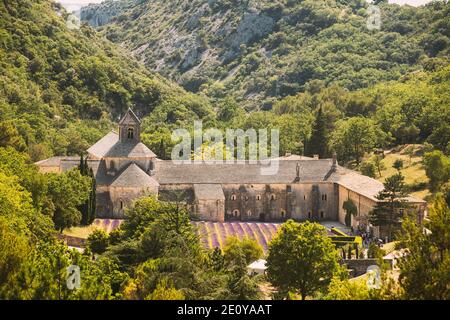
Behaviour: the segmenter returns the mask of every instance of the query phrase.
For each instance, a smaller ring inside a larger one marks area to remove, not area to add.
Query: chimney
[[[335,171],[337,170],[338,163],[337,158],[337,153],[335,152],[333,152],[332,165],[332,170]]]
[[[319,160],[319,155],[318,154],[314,154],[313,157],[314,160]]]

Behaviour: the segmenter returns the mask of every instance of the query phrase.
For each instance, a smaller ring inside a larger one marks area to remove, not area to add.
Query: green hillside
[[[328,85],[332,83],[351,90],[367,87],[382,81],[396,80],[406,73],[423,68],[423,64],[431,57],[445,57],[448,53],[450,32],[448,20],[450,5],[443,2],[437,2],[418,8],[381,3],[381,30],[368,30],[367,25],[368,13],[366,0],[297,1],[287,0],[264,0],[260,1],[240,0],[164,0],[150,1],[120,0],[90,6],[82,11],[82,18],[95,25],[101,22],[107,23],[98,29],[111,41],[119,43],[128,49],[151,70],[175,80],[193,93],[200,91],[213,98],[218,99],[233,97],[248,110],[261,109],[270,109],[276,99],[307,90],[317,79]]]
[[[173,122],[208,116],[212,112],[208,101],[185,91],[177,85],[154,73],[149,72],[122,50],[100,37],[90,27],[84,26],[80,29],[69,29],[66,22],[67,14],[61,6],[46,0],[21,1],[17,0],[0,1],[0,129],[0,146],[7,146],[9,141],[16,140],[16,148],[28,150],[34,161],[53,155],[76,154],[83,151],[112,127],[111,120],[116,121],[119,115],[132,106],[140,116],[145,116],[153,111],[177,109],[177,115],[172,118]]]

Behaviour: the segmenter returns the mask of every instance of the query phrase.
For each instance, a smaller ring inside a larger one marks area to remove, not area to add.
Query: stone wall
[[[343,208],[343,203],[349,199],[353,201],[357,208],[357,216],[352,218],[352,227],[356,229],[359,224],[363,225],[367,224],[368,220],[369,212],[372,210],[376,203],[375,201],[368,198],[346,188],[340,185],[338,187],[339,191],[338,218],[339,223],[345,224],[345,220],[346,212]]]
[[[343,262],[351,272],[351,275],[354,277],[364,274],[367,272],[368,267],[375,265],[379,265],[376,259],[344,259]],[[392,269],[393,263],[394,262],[390,259],[383,259],[385,260],[383,261],[388,263],[390,268]]]
[[[255,221],[284,221],[288,219],[303,220],[337,220],[337,211],[338,193],[333,183],[324,182],[312,183],[306,183],[280,184],[258,184],[234,185],[230,184],[222,185],[225,196],[225,214],[226,220]]]
[[[225,201],[217,199],[218,200],[208,200],[202,199],[204,200],[196,200],[194,207],[194,212],[201,220],[210,221],[225,222]]]
[[[126,208],[130,206],[136,199],[146,196],[151,195],[158,195],[158,187],[148,188],[139,188],[117,187],[110,187],[109,192],[112,210],[112,215],[107,218],[123,219]]]

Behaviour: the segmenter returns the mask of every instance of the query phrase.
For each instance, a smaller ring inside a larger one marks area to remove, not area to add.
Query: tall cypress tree
[[[81,175],[91,177],[92,183],[89,197],[86,202],[79,206],[78,209],[82,215],[81,225],[88,225],[92,223],[95,218],[96,212],[96,183],[92,168],[89,168],[88,164],[88,160],[81,154],[79,168]]]
[[[327,129],[326,123],[326,119],[323,115],[322,107],[319,107],[313,127],[312,135],[308,142],[306,146],[306,155],[308,156],[319,155],[320,158],[324,158],[329,156],[328,152]]]
[[[159,146],[159,155],[160,159],[166,160],[165,143],[163,139],[164,138],[161,138]]]
[[[90,168],[89,171],[89,175],[90,175],[92,179],[92,183],[91,192],[89,199],[89,207],[90,205],[89,211],[88,224],[91,224],[94,220],[96,217],[96,182],[94,174],[92,168]]]

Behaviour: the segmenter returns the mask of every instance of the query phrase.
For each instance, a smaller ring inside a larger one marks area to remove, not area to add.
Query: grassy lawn
[[[97,229],[101,229],[100,227],[93,225],[89,225],[91,226],[75,227],[64,230],[63,234],[70,236],[76,237],[78,238],[87,239],[90,234],[95,230]]]
[[[401,171],[405,178],[405,183],[409,185],[429,182],[422,164],[422,158],[421,153],[422,149],[422,145],[407,145],[391,152],[385,155],[385,157],[382,161],[385,167],[385,169],[381,171],[381,177],[377,173],[376,179],[383,183],[387,177],[394,175],[398,171],[393,166],[394,162],[399,159],[403,161],[403,168]],[[428,189],[418,190],[410,194],[420,199],[424,199],[431,194]],[[414,154],[411,158],[408,154],[408,148],[414,147]],[[374,159],[375,156],[371,156],[370,159]]]

